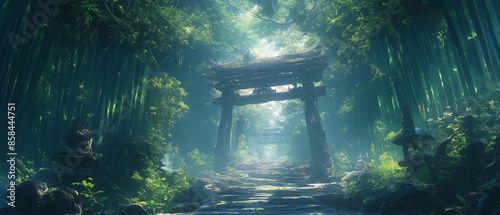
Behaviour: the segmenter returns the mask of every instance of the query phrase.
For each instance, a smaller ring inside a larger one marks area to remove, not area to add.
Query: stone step
[[[230,186],[220,182],[209,184],[205,188],[213,193],[213,198],[205,201],[193,212],[189,213],[172,213],[175,214],[196,214],[200,215],[211,214],[322,214],[338,214],[337,209],[318,200],[318,196],[328,195],[341,192],[342,187],[335,178],[328,182],[315,182],[307,179],[302,173],[303,167],[296,167],[277,162],[265,163],[267,162],[258,162],[254,163],[239,164],[233,172],[227,173],[223,180],[230,181]]]

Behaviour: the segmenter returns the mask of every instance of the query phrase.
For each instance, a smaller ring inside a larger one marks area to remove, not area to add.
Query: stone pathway
[[[205,193],[211,193],[211,196],[201,203],[195,211],[190,213],[176,213],[179,214],[197,214],[201,215],[210,214],[352,214],[344,211],[342,212],[331,206],[318,201],[323,196],[341,192],[342,187],[333,179],[328,182],[316,183],[308,180],[306,176],[302,174],[300,167],[292,166],[288,166],[284,163],[272,162],[259,162],[239,165],[235,171],[228,173],[227,180],[221,180],[225,182],[213,182],[205,187]]]

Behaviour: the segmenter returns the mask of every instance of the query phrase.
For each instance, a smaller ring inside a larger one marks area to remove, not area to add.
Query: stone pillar
[[[228,167],[230,158],[231,150],[231,139],[232,117],[233,107],[234,106],[222,103],[221,106],[222,108],[217,137],[217,141],[214,153],[214,171],[218,172],[222,172]],[[222,93],[222,98],[226,97],[227,98],[229,90]]]
[[[327,169],[331,167],[331,161],[325,133],[322,127],[321,120],[317,105],[317,97],[314,90],[314,85],[312,82],[303,83],[303,86],[306,91],[306,95],[303,100],[304,100],[305,105],[304,109],[307,128],[311,155],[311,160],[312,176],[317,177],[321,177],[326,176]]]

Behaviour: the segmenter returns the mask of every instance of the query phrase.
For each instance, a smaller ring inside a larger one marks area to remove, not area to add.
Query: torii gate
[[[285,55],[243,63],[216,64],[211,67],[212,72],[208,77],[214,81],[214,87],[222,93],[221,97],[213,99],[214,104],[220,105],[222,109],[218,130],[214,159],[214,170],[219,173],[228,167],[231,151],[231,135],[233,106],[238,106],[293,99],[300,99],[304,101],[304,109],[311,154],[311,167],[316,170],[324,170],[331,167],[331,162],[325,134],[322,126],[317,104],[317,97],[326,95],[326,88],[323,86],[314,86],[314,82],[320,81],[322,77],[321,72],[326,66],[325,55],[321,53],[320,46],[314,49],[305,53]],[[254,93],[250,95],[239,95],[237,91],[243,89],[269,89],[273,86],[293,84],[296,86],[297,83],[302,83],[302,87],[295,87],[285,92],[277,92],[270,90],[262,90],[258,93]]]

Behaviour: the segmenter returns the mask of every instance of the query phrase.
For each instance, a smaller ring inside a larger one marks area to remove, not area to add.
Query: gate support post
[[[221,115],[218,128],[217,141],[215,148],[214,155],[214,159],[213,163],[215,172],[222,172],[228,167],[230,159],[231,149],[231,138],[232,118],[233,106],[226,104],[221,104],[222,109],[221,111]],[[222,93],[222,97],[227,96],[228,92],[233,92],[228,90]]]
[[[327,169],[332,166],[328,146],[326,141],[326,137],[325,132],[322,127],[321,120],[317,105],[317,96],[314,90],[314,83],[308,82],[303,84],[303,86],[306,91],[306,94],[304,98],[304,109],[309,141],[311,156],[311,162],[312,176],[318,178],[326,177]]]

